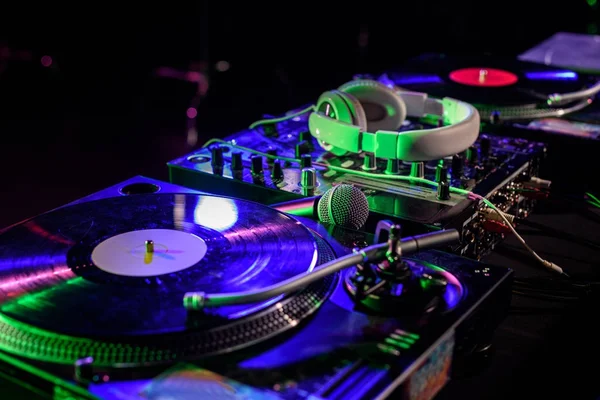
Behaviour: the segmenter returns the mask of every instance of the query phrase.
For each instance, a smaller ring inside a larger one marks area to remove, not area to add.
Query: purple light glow
[[[188,118],[191,119],[196,118],[197,114],[197,110],[195,108],[191,107],[189,108],[188,108],[186,113]]]
[[[416,75],[412,76],[395,76],[392,81],[397,85],[401,86],[404,85],[418,84],[437,83],[443,83],[443,80],[439,76],[435,75]]]
[[[41,57],[41,62],[42,66],[46,67],[50,67],[51,66],[53,62],[52,57],[51,57],[47,55],[43,55],[45,56]]]
[[[576,72],[564,70],[566,71],[547,71],[531,72],[525,73],[525,77],[529,80],[577,80],[578,76]]]

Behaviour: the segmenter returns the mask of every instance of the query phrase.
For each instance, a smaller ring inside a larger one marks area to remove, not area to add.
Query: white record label
[[[200,261],[205,255],[207,251],[207,246],[204,240],[192,234],[178,230],[164,229],[147,229],[128,232],[117,235],[105,240],[97,245],[92,252],[91,258],[93,263],[101,270],[116,275],[142,277],[149,277],[172,273],[191,267]]]

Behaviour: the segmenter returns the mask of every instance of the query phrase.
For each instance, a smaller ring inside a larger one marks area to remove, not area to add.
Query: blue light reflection
[[[546,81],[559,80],[578,80],[578,74],[572,71],[564,70],[566,71],[545,71],[529,72],[525,73],[525,77],[529,80],[542,80]]]
[[[416,84],[439,83],[443,83],[443,80],[437,75],[415,75],[413,76],[408,76],[394,77],[394,83],[399,86],[406,85]]]

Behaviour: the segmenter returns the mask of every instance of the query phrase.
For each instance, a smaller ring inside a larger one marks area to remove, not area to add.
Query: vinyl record
[[[0,233],[0,349],[40,360],[70,364],[79,357],[93,356],[99,365],[146,363],[231,350],[273,335],[292,326],[315,310],[330,291],[331,280],[320,282],[299,293],[258,304],[222,307],[202,313],[188,313],[181,303],[185,292],[227,293],[261,288],[311,270],[318,264],[333,259],[333,253],[310,231],[294,219],[280,212],[255,203],[216,196],[183,194],[153,194],[105,199],[61,208],[9,228]]]
[[[427,54],[411,60],[400,68],[388,72],[380,78],[385,82],[412,91],[425,92],[435,98],[452,97],[473,104],[483,113],[482,118],[487,119],[489,112],[500,111],[504,117],[526,117],[540,113],[540,117],[544,117],[543,109],[551,109],[547,104],[548,96],[557,93],[569,93],[590,87],[593,83],[586,77],[573,71],[506,58],[488,57],[455,57],[436,54]]]

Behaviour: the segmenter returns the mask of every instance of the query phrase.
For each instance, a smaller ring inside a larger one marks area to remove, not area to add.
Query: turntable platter
[[[79,356],[95,355],[98,363],[158,361],[167,356],[195,356],[242,346],[286,329],[314,311],[331,290],[333,277],[285,298],[279,297],[260,304],[220,307],[206,313],[190,316],[182,305],[183,293],[190,291],[225,293],[258,289],[311,270],[317,265],[333,258],[331,250],[298,221],[273,209],[255,203],[216,196],[181,194],[152,194],[107,199],[65,207],[34,218],[0,232],[0,349],[30,357],[59,362],[71,362]],[[132,353],[115,358],[115,345]],[[72,353],[64,353],[67,345]]]
[[[470,103],[476,107],[484,121],[488,120],[493,123],[554,117],[559,117],[587,107],[591,103],[585,96],[574,98],[567,102],[554,104],[548,100],[555,94],[576,93],[590,89],[597,83],[597,79],[576,72],[508,58],[492,57],[449,56],[441,54],[424,54],[407,62],[401,67],[387,72],[379,78],[383,83],[411,91],[424,92],[433,97],[439,98],[450,97]]]

